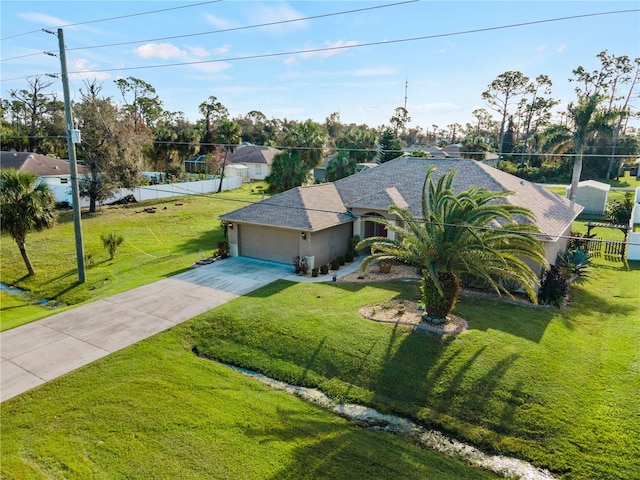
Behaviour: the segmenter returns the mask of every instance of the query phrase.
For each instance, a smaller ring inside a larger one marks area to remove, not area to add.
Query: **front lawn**
[[[56,227],[27,235],[27,250],[37,272],[34,277],[26,277],[26,267],[12,238],[3,235],[0,247],[2,282],[25,290],[33,300],[50,299],[65,305],[74,305],[102,298],[179,273],[204,256],[211,256],[219,241],[225,240],[217,216],[261,199],[261,193],[245,184],[241,189],[215,194],[173,198],[120,206],[103,206],[96,214],[82,213],[82,225],[86,266],[86,283],[78,284],[74,230],[71,211],[61,211]],[[9,299],[3,293],[0,330],[5,330],[51,314],[52,310],[32,309],[30,303],[18,296]],[[112,261],[102,244],[101,235],[111,232],[124,236],[124,242],[118,249],[116,258]],[[143,210],[155,207],[155,213],[147,213]],[[20,304],[26,308],[15,308]]]
[[[640,468],[640,406],[637,395],[640,390],[640,310],[639,299],[640,266],[596,260],[597,268],[585,285],[574,287],[570,307],[563,310],[548,308],[536,309],[464,297],[455,310],[470,323],[470,330],[462,335],[443,337],[413,333],[407,328],[374,323],[361,318],[356,311],[363,306],[398,297],[415,296],[414,286],[402,282],[367,286],[342,284],[296,284],[280,281],[201,316],[191,323],[198,351],[208,357],[252,369],[293,384],[315,386],[338,399],[370,405],[382,411],[402,414],[492,451],[523,458],[562,477],[574,479],[636,478]]]
[[[413,445],[390,434],[365,429],[284,392],[277,392],[230,368],[196,356],[190,351],[185,326],[178,326],[2,404],[1,442],[2,478],[18,480],[59,478],[70,479],[249,479],[333,480],[357,478],[407,480],[491,479],[495,476]]]

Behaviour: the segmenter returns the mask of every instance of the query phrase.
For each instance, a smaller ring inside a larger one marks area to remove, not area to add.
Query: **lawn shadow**
[[[248,425],[243,429],[248,437],[259,439],[261,444],[275,443],[280,444],[284,442],[295,445],[272,474],[263,477],[270,480],[331,478],[336,480],[358,478],[417,478],[416,464],[425,465],[427,478],[460,478],[460,474],[469,479],[494,478],[490,474],[468,467],[462,467],[458,462],[431,451],[420,449],[407,442],[397,441],[389,434],[381,431],[365,430],[351,423],[337,421],[333,418],[312,414],[303,414],[296,410],[281,407],[277,410],[280,420],[277,425],[262,426],[259,422],[255,425]],[[387,453],[389,449],[394,449],[393,462],[389,462],[389,457]]]

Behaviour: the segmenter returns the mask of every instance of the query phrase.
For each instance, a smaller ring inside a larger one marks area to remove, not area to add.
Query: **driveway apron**
[[[187,271],[180,274],[66,311],[38,321],[0,333],[0,402],[11,398],[55,378],[187,320],[238,297],[291,274],[292,266],[241,257],[233,257]]]

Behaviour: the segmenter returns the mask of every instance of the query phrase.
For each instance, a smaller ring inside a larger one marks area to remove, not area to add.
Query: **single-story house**
[[[274,156],[282,152],[275,148],[267,146],[258,146],[244,143],[235,148],[234,152],[229,155],[227,161],[230,165],[239,164],[245,165],[248,169],[248,175],[251,180],[264,180],[270,172]]]
[[[388,210],[391,205],[407,208],[416,216],[421,216],[421,195],[426,172],[431,165],[435,166],[434,181],[450,169],[458,170],[453,187],[458,193],[476,185],[491,190],[507,190],[516,192],[506,201],[531,209],[535,215],[548,261],[554,263],[558,252],[566,249],[572,223],[583,208],[546,189],[476,161],[459,159],[453,160],[401,157],[334,182],[295,188],[221,216],[220,220],[228,222],[228,240],[231,254],[258,258],[290,264],[295,256],[305,256],[310,266],[325,264],[348,251],[351,237],[357,235],[361,238],[387,235],[387,231],[380,224],[367,220],[373,216],[396,219]]]
[[[64,160],[37,153],[28,152],[2,151],[0,154],[0,169],[14,169],[20,172],[29,172],[34,174],[42,181],[50,185],[61,185],[70,184],[70,164],[68,160]],[[83,174],[86,169],[83,165],[77,165],[78,175]]]
[[[603,215],[606,213],[606,208],[610,186],[611,185],[593,180],[580,181],[574,199],[575,202],[584,207],[584,214]],[[570,191],[570,185],[566,189],[566,196],[569,197]]]
[[[415,144],[405,150],[405,154],[410,156],[414,151],[427,153],[431,158],[445,158],[449,156],[447,152],[440,148],[435,146],[427,145],[423,145]]]

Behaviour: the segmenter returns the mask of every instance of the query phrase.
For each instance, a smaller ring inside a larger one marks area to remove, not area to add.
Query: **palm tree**
[[[613,130],[611,122],[620,114],[615,111],[599,111],[598,106],[605,97],[596,93],[590,95],[583,95],[579,100],[577,105],[572,104],[568,105],[568,117],[572,126],[571,128],[565,125],[557,125],[548,130],[545,134],[544,144],[552,151],[558,153],[565,153],[573,148],[575,151],[575,155],[569,198],[572,202],[575,197],[580,179],[582,170],[584,149],[591,138],[598,134],[612,134]]]
[[[538,277],[524,259],[530,259],[541,265],[547,265],[542,245],[535,236],[539,229],[532,223],[533,215],[530,210],[507,203],[504,199],[513,193],[508,191],[494,192],[476,186],[456,195],[451,188],[456,171],[447,171],[435,184],[431,177],[436,167],[431,166],[427,172],[422,191],[422,218],[418,218],[405,209],[393,205],[389,210],[396,215],[400,222],[379,218],[370,220],[383,224],[395,237],[370,237],[360,242],[356,248],[370,248],[371,253],[363,261],[361,267],[363,271],[373,262],[396,260],[412,265],[420,269],[422,274],[421,286],[422,298],[427,315],[432,318],[444,318],[454,307],[460,293],[460,275],[467,274],[484,281],[497,292],[512,295],[501,284],[501,280],[513,281],[523,287],[532,301],[536,301],[535,289],[538,283]]]
[[[56,201],[52,192],[46,183],[37,181],[36,177],[33,173],[20,172],[10,169],[0,171],[0,233],[10,235],[16,242],[27,268],[29,275],[35,275],[35,271],[27,254],[25,246],[27,233],[31,231],[40,231],[54,225],[56,217]]]

